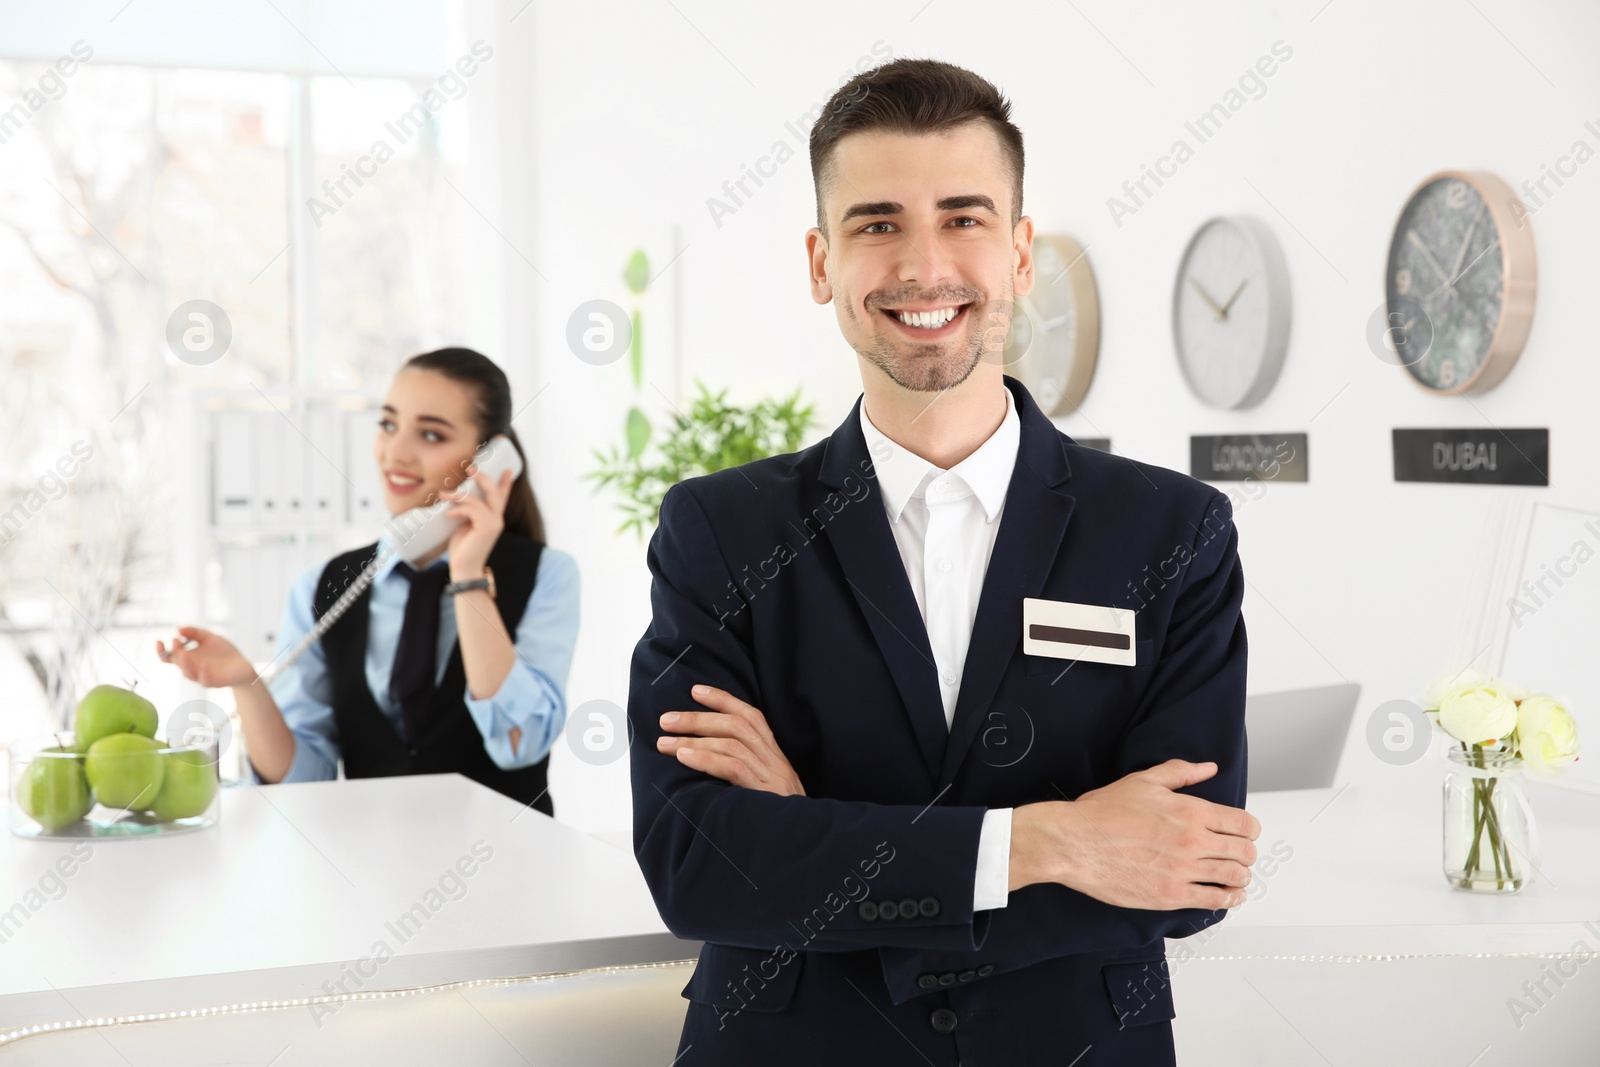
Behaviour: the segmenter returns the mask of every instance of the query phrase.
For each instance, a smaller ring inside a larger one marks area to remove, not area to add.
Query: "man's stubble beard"
[[[953,347],[948,353],[931,358],[917,352],[933,352],[950,343],[909,343],[910,354],[902,356],[907,347],[882,333],[873,332],[867,346],[855,348],[856,352],[901,387],[913,392],[939,392],[959,386],[966,380],[992,346],[998,363],[1010,320],[1010,309],[1014,306],[1012,286],[1008,282],[1003,299],[968,306],[967,344]],[[852,300],[845,303],[848,315],[859,324]],[[868,308],[869,317],[880,313]]]

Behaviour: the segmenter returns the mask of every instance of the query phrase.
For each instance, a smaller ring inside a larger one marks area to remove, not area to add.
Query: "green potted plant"
[[[767,398],[748,408],[726,402],[726,389],[713,394],[697,379],[697,394],[686,413],[676,412],[670,430],[656,442],[652,455],[634,444],[635,433],[629,433],[629,448],[623,449],[614,444],[606,450],[593,450],[598,465],[586,476],[601,488],[612,487],[625,518],[616,532],[632,529],[641,537],[658,522],[660,504],[668,489],[679,481],[796,449],[813,419],[814,405],[800,406],[800,388],[784,399]]]

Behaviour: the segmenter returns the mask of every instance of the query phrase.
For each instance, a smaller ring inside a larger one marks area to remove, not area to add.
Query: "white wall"
[[[696,374],[746,400],[804,385],[822,413],[812,441],[834,429],[861,390],[858,373],[829,308],[810,302],[801,243],[814,211],[805,143],[784,125],[825,98],[872,47],[962,63],[992,79],[1011,99],[1028,147],[1025,208],[1043,231],[1067,230],[1089,245],[1103,301],[1100,366],[1082,413],[1058,421],[1068,434],[1109,435],[1119,452],[1184,470],[1190,433],[1309,430],[1311,482],[1278,485],[1238,509],[1254,692],[1356,679],[1364,685],[1358,723],[1382,700],[1413,696],[1446,662],[1491,489],[1394,484],[1388,430],[1394,426],[1547,426],[1552,430],[1552,490],[1600,499],[1585,463],[1600,443],[1592,408],[1600,383],[1592,348],[1594,236],[1600,229],[1600,162],[1589,162],[1534,218],[1541,281],[1535,327],[1520,365],[1497,390],[1469,400],[1429,398],[1369,352],[1363,330],[1379,301],[1387,241],[1403,198],[1420,178],[1442,167],[1488,168],[1518,187],[1582,138],[1600,147],[1583,122],[1600,119],[1600,72],[1589,53],[1600,36],[1600,8],[1575,2],[1390,2],[1163,4],[1004,2],[983,5],[819,2],[782,15],[731,0],[534,6],[533,78],[535,245],[526,251],[550,281],[525,274],[540,311],[537,327],[537,479],[553,542],[578,554],[584,573],[583,628],[569,691],[573,705],[598,697],[625,704],[630,651],[649,620],[643,545],[609,536],[616,514],[577,479],[591,447],[614,439],[631,390],[623,363],[596,370],[570,355],[564,340],[567,312],[595,296],[628,303],[619,273],[626,252],[680,222],[689,248],[674,268],[683,282],[682,391]],[[1278,232],[1292,276],[1296,313],[1287,365],[1273,394],[1250,412],[1209,411],[1190,396],[1178,376],[1168,323],[1171,278],[1188,235],[1205,217],[1254,212]],[[1147,205],[1117,227],[1105,204],[1280,39],[1294,54]],[[596,830],[629,825],[626,760],[599,770],[578,763],[560,742],[552,781],[563,819]],[[782,138],[797,152],[744,208],[715,226],[705,201]],[[651,336],[646,372],[670,361],[660,336]],[[1356,741],[1346,755],[1347,770],[1375,762]]]

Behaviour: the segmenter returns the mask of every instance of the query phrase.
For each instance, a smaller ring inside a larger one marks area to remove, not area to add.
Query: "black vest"
[[[407,742],[375,702],[365,675],[370,597],[370,586],[321,639],[331,681],[333,711],[346,778],[457,772],[551,816],[554,807],[547,790],[548,756],[527,767],[509,771],[499,768],[485,751],[482,735],[465,704],[465,676],[459,639],[454,645],[419,737]],[[534,587],[543,544],[504,530],[487,560],[496,580],[496,604],[508,634],[514,635]],[[323,570],[312,609],[318,620],[378,553],[376,543],[334,557]]]

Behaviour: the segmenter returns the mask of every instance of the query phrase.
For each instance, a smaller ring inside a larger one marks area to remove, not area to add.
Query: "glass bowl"
[[[12,742],[8,749],[7,811],[10,830],[19,836],[37,838],[99,838],[140,836],[196,830],[215,824],[220,811],[217,743],[172,746],[158,740],[133,741],[131,734],[112,735],[97,742],[88,753],[76,752],[74,732],[65,731]]]

